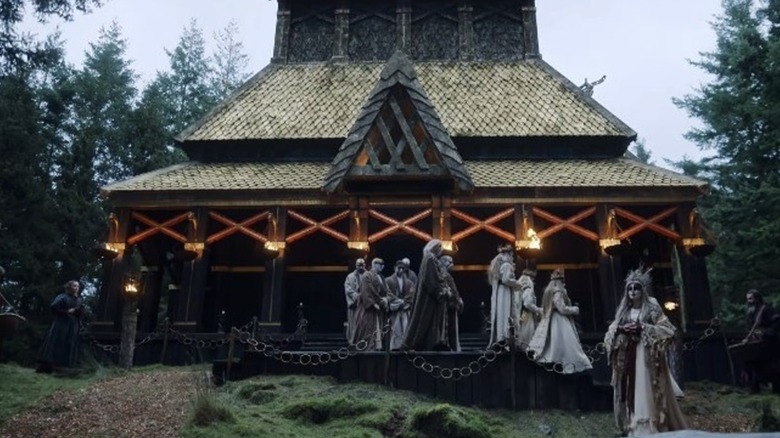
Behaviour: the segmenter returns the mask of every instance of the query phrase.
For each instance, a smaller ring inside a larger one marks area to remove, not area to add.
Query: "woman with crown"
[[[651,288],[650,269],[645,270],[641,267],[629,273],[625,281],[625,293],[618,307],[614,320],[609,327],[604,340],[608,361],[613,370],[612,383],[614,394],[614,410],[617,426],[625,436],[638,436],[687,428],[675,396],[675,386],[667,365],[666,350],[673,341],[675,328],[663,312],[656,299],[650,296]]]
[[[565,374],[572,374],[593,368],[591,362],[582,349],[576,327],[572,318],[579,315],[579,307],[572,306],[565,287],[563,269],[559,268],[553,271],[550,281],[545,289],[542,300],[542,317],[535,331],[529,346],[529,352],[533,352],[533,358],[536,362],[546,364],[554,364],[554,369]]]

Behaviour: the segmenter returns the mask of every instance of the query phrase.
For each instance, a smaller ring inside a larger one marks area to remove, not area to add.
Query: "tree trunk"
[[[129,370],[133,364],[134,350],[138,316],[137,311],[137,301],[127,301],[124,306],[123,310],[121,340],[119,355],[119,367]]]

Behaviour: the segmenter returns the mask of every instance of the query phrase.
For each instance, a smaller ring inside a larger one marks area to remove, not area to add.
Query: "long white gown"
[[[577,313],[577,308],[568,304],[568,298],[563,291],[556,291],[553,296],[551,309],[546,309],[542,319],[537,327],[529,347],[534,353],[534,360],[539,363],[550,364],[556,364],[556,368],[566,375],[592,369],[591,362],[582,349],[575,325],[570,316]]]
[[[492,285],[493,292],[491,298],[491,328],[489,345],[508,338],[509,337],[510,317],[513,313],[512,305],[513,297],[513,290],[520,288],[515,277],[514,266],[509,262],[503,262],[500,267],[500,275],[498,281]]]

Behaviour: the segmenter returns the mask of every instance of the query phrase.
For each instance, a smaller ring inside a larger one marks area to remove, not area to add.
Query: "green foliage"
[[[454,407],[448,404],[438,404],[432,407],[421,408],[414,411],[412,415],[411,425],[413,430],[420,433],[424,436],[435,437],[440,437],[444,436],[456,438],[486,438],[492,436],[487,427],[479,416],[472,413],[468,413],[460,408]]]
[[[245,82],[249,75],[246,69],[250,58],[244,52],[243,44],[238,39],[238,27],[236,22],[231,20],[227,26],[222,30],[214,35],[214,39],[217,45],[217,49],[213,56],[214,60],[214,77],[211,82],[215,88],[214,92],[218,99],[223,99]]]
[[[703,127],[691,130],[686,136],[709,154],[697,162],[686,160],[679,164],[685,171],[708,179],[712,185],[712,194],[701,203],[704,216],[717,239],[718,250],[707,260],[715,302],[742,302],[745,291],[752,287],[767,292],[776,291],[780,283],[774,261],[780,257],[780,30],[780,1],[723,0],[724,13],[713,25],[717,38],[717,47],[714,52],[702,54],[702,59],[692,63],[711,75],[712,79],[695,93],[676,100],[676,104],[701,121]]]
[[[651,160],[652,152],[646,147],[646,143],[644,139],[640,138],[635,141],[630,148],[631,152],[635,155],[638,160],[646,164],[655,164]]]
[[[287,406],[281,412],[284,417],[291,419],[295,419],[316,424],[322,424],[335,419],[354,417],[378,410],[377,406],[365,400],[357,400],[347,397],[336,397],[338,398],[316,399],[312,399],[294,403]]]
[[[234,422],[235,418],[231,411],[227,408],[219,403],[216,394],[213,390],[206,388],[200,388],[197,392],[194,403],[194,406],[190,420],[191,424],[198,427],[207,427],[213,424],[223,422]]]

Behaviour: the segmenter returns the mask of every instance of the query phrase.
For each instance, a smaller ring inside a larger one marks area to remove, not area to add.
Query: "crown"
[[[564,272],[563,268],[556,268],[552,273],[550,279],[553,280],[560,280],[564,279]]]
[[[638,283],[642,285],[644,290],[649,292],[652,281],[650,274],[652,267],[645,269],[643,265],[640,265],[637,269],[629,271],[626,277],[625,282],[626,285],[633,283]]]
[[[502,244],[497,247],[497,252],[500,253],[508,252],[512,252],[513,249],[511,245],[507,244]]]

